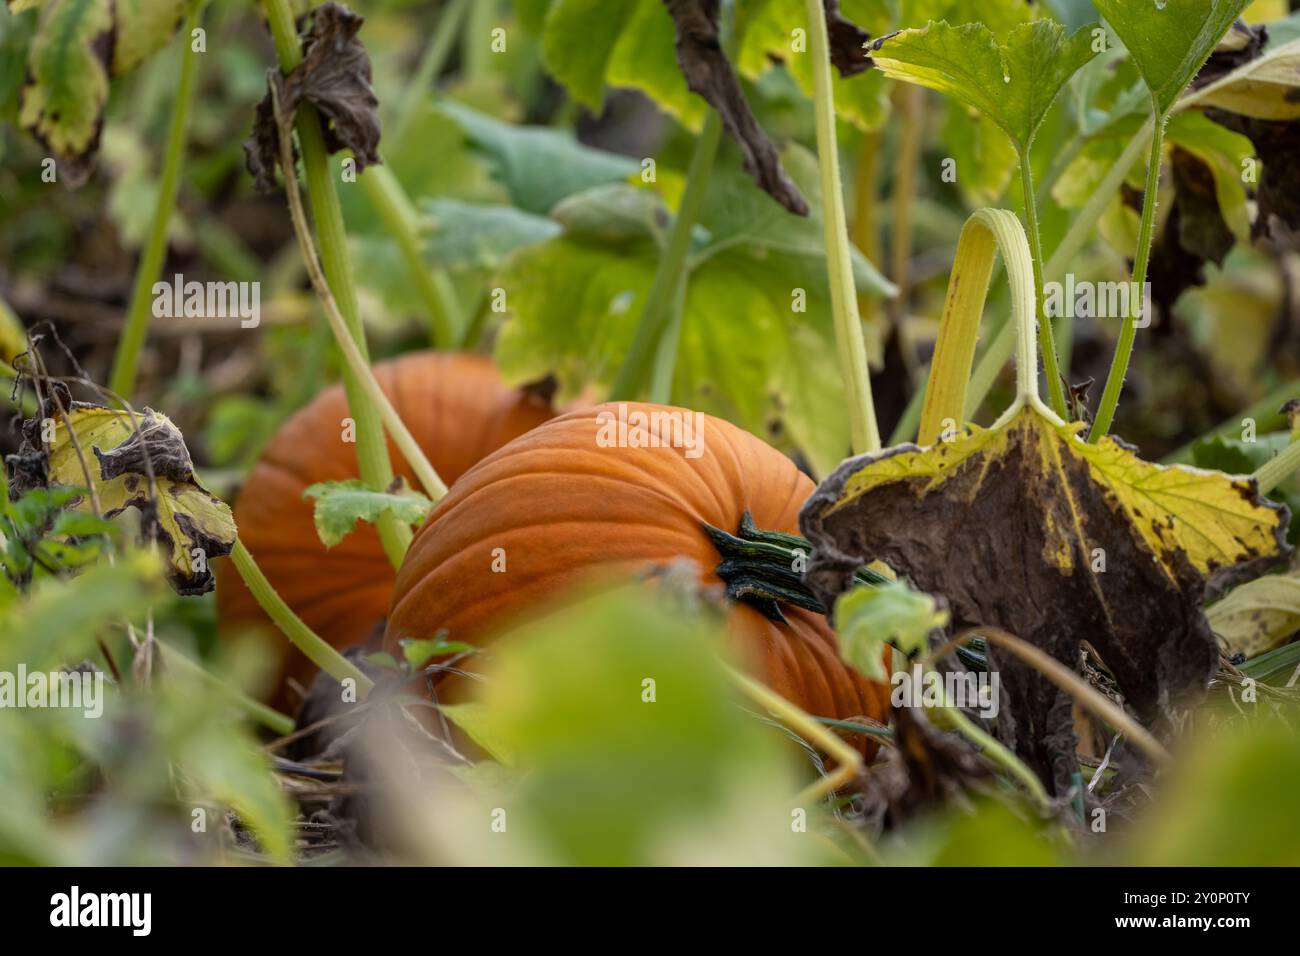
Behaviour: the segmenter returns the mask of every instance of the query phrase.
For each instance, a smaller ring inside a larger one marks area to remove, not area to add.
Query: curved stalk
[[[1068,420],[1068,416],[1052,321],[1044,310],[1044,272],[1041,240],[1029,153],[1027,149],[1021,152],[1020,167],[1028,239],[1030,244],[1035,290],[1034,308],[1039,322],[1043,368],[1052,409],[1062,418]]]
[[[364,698],[373,689],[373,682],[350,661],[311,630],[280,597],[263,573],[242,541],[237,539],[230,556],[235,568],[258,603],[287,638],[314,663],[337,680],[352,679],[355,683],[359,698]]]
[[[665,368],[675,363],[677,336],[669,331],[680,322],[688,273],[687,261],[693,228],[698,219],[721,139],[722,125],[716,112],[711,109],[695,146],[687,175],[687,184],[675,216],[630,347],[617,373],[609,398],[614,401],[635,400],[646,377],[647,366],[654,362],[661,387],[665,377]]]
[[[835,771],[822,777],[795,797],[797,803],[815,803],[848,783],[863,769],[864,761],[859,752],[804,711],[749,676],[728,668],[728,673],[732,680],[745,694],[792,730],[820,748],[838,763]]]
[[[150,228],[137,268],[127,315],[115,354],[109,381],[110,390],[128,398],[135,390],[140,353],[147,335],[152,308],[153,286],[158,280],[166,253],[168,229],[172,212],[176,205],[184,156],[187,126],[201,54],[194,52],[190,37],[201,21],[205,3],[195,3],[186,18],[181,35],[183,46],[181,68],[169,123],[157,197]]]
[[[873,398],[863,330],[858,310],[856,286],[853,277],[838,155],[827,28],[821,0],[805,0],[813,68],[817,149],[824,209],[823,218],[829,280],[837,346],[847,397],[853,453],[858,454],[877,451],[881,445]]]
[[[348,335],[368,362],[368,353],[360,315],[341,208],[332,176],[319,113],[305,102],[297,108],[296,123],[309,200],[318,235],[321,264],[346,325]],[[392,484],[393,473],[379,415],[351,370],[344,368],[343,382],[351,414],[356,423],[358,464],[362,480],[373,489],[385,489]],[[302,62],[302,53],[289,0],[263,0],[281,70],[287,74]],[[390,512],[383,513],[375,524],[386,554],[394,567],[399,567],[411,538],[410,528],[398,521]]]
[[[1051,809],[1051,799],[1041,781],[1013,752],[994,737],[986,732],[945,699],[941,711],[953,729],[982,751],[989,760],[1008,771],[1030,794],[1042,809]]]
[[[1111,426],[1130,360],[1136,332],[1136,319],[1143,309],[1150,307],[1145,292],[1137,297],[1138,301],[1131,304],[1130,314],[1124,321],[1098,409],[1088,436],[1088,441],[1095,441],[1107,434]],[[1162,160],[1163,138],[1167,115],[1157,118],[1152,135],[1142,213],[1130,289],[1144,289],[1153,238],[1153,232]]]
[[[931,366],[919,436],[922,446],[936,443],[948,419],[959,425],[965,421],[971,366],[996,252],[1001,252],[1011,290],[1012,316],[1009,324],[1017,331],[1017,398],[1006,415],[1029,403],[1054,418],[1038,399],[1038,376],[1035,268],[1025,231],[1016,215],[1006,210],[984,208],[972,213],[962,230],[945,301],[936,351]]]

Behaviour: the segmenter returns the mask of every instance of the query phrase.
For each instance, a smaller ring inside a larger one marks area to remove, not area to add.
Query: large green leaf
[[[940,91],[972,107],[998,124],[1021,152],[1027,151],[1046,114],[1067,81],[1097,53],[1091,29],[1085,26],[1071,35],[1056,21],[1040,20],[1016,26],[1002,40],[983,22],[954,26],[945,21],[932,22],[924,29],[910,29],[872,44],[874,63],[888,75]]]
[[[639,164],[630,158],[584,146],[564,131],[541,127],[520,127],[501,122],[457,102],[443,101],[439,108],[460,126],[471,145],[486,158],[494,175],[506,188],[513,203],[526,211],[545,214],[561,199],[595,185],[621,180],[639,170]]]
[[[847,439],[842,412],[843,395],[834,343],[819,220],[796,217],[754,190],[733,158],[714,174],[692,250],[673,395],[676,402],[726,417],[757,433],[768,434],[775,422],[788,442],[803,451],[818,470],[826,470],[844,455]],[[511,316],[497,342],[497,359],[508,379],[521,383],[552,372],[559,378],[562,400],[577,395],[585,385],[610,386],[629,345],[658,263],[660,248],[652,228],[637,232],[622,226],[625,236],[618,242],[594,229],[597,210],[589,203],[578,228],[568,226],[560,236],[514,254],[498,277]],[[804,150],[791,148],[782,160],[818,211],[815,162]],[[601,190],[614,220],[639,202],[635,186]],[[855,272],[861,292],[878,294],[890,288],[863,256],[856,255]],[[667,223],[669,213],[659,206],[658,218]]]
[[[1151,94],[1156,112],[1163,116],[1200,69],[1234,21],[1249,4],[1251,0],[1093,0],[1096,7],[1127,48]]]
[[[494,269],[515,249],[551,238],[560,231],[560,226],[552,219],[507,205],[462,202],[455,199],[427,199],[420,206],[424,250],[430,262],[451,270],[477,267]]]

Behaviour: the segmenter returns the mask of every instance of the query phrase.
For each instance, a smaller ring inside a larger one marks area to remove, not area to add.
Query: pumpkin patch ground
[[[0,863],[9,866],[1288,866],[1300,864],[1300,591],[1300,241],[1300,13],[1284,0],[442,0],[426,3],[14,0],[0,7],[0,374],[6,422],[0,505]],[[1158,918],[1200,919],[1194,901],[1136,892],[1090,910],[1153,907]],[[1247,898],[1207,900],[1247,919]]]

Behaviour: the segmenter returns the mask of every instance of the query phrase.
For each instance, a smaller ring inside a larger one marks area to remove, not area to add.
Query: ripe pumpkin
[[[270,442],[244,484],[233,509],[240,536],[276,590],[316,633],[337,649],[365,642],[385,615],[396,574],[373,527],[363,523],[331,550],[319,541],[313,520],[314,503],[302,495],[312,483],[359,478],[355,444],[344,441],[344,421],[349,414],[343,387],[337,385],[327,389],[289,419]],[[380,385],[443,480],[450,485],[486,455],[555,415],[546,399],[529,391],[506,388],[488,357],[470,354],[419,352],[376,364],[374,371]],[[276,632],[229,562],[219,563],[216,611],[223,633],[256,623]],[[275,643],[285,656],[275,702],[292,710],[298,701],[284,682],[288,677],[305,687],[317,668],[283,638]],[[396,473],[418,488],[409,466],[390,441],[389,450]]]
[[[649,447],[654,429],[627,429],[628,444],[643,447],[603,447],[598,439],[614,437],[608,423],[619,407],[611,404],[570,412],[510,443],[465,474],[420,528],[397,576],[384,642],[391,650],[401,638],[425,638],[446,627],[449,639],[480,644],[513,623],[542,610],[575,584],[603,574],[622,577],[681,559],[692,561],[704,586],[721,583],[714,569],[721,558],[701,523],[734,532],[747,510],[760,528],[797,534],[797,514],[815,486],[786,456],[726,421],[702,415],[702,453],[691,458],[683,447]],[[783,606],[786,622],[774,621],[741,602],[729,611],[732,631],[754,673],[770,687],[812,714],[840,718],[865,715],[882,721],[888,713],[888,689],[867,680],[839,656],[836,637],[820,613]],[[693,413],[664,406],[629,404],[625,420],[632,424],[637,413]],[[505,558],[505,573],[493,573],[493,562]],[[455,700],[458,690],[448,684],[442,695]]]

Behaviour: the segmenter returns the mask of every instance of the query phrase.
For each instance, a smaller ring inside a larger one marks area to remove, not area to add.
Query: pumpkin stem
[[[724,582],[728,598],[749,604],[770,620],[785,622],[781,603],[824,614],[827,609],[802,580],[812,545],[800,536],[757,528],[749,511],[745,511],[736,534],[731,534],[704,522],[700,523],[723,559],[713,570]],[[883,575],[864,567],[856,571],[856,580],[867,585],[876,585],[888,582]]]

